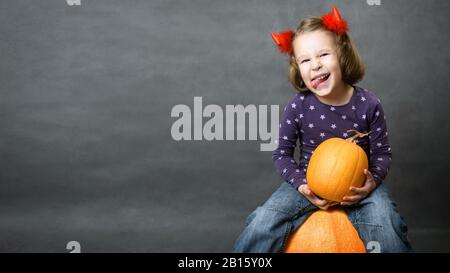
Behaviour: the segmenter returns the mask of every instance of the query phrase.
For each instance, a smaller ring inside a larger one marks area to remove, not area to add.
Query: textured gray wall
[[[386,181],[410,227],[410,237],[417,251],[450,251],[450,224],[448,198],[450,194],[448,149],[445,142],[449,139],[449,23],[450,2],[445,0],[425,1],[412,0],[382,1],[380,6],[370,6],[364,1],[292,1],[143,1],[81,0],[81,6],[68,6],[65,0],[38,1],[24,0],[0,2],[0,251],[64,252],[67,241],[79,240],[83,251],[146,252],[228,252],[242,229],[247,215],[276,189],[281,181],[272,164],[270,152],[260,152],[260,141],[173,141],[170,129],[176,118],[171,117],[171,108],[178,104],[186,104],[193,110],[194,96],[202,96],[203,104],[232,105],[284,105],[294,92],[286,78],[287,60],[276,51],[269,32],[295,27],[302,17],[328,12],[333,4],[337,4],[350,25],[352,36],[367,65],[367,76],[359,85],[375,92],[382,100],[387,117],[394,157],[392,169]]]

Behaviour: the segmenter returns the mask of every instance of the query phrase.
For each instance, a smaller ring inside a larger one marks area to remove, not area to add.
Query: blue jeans
[[[319,209],[287,182],[283,182],[280,186],[263,205],[259,207],[247,217],[245,229],[239,237],[234,246],[234,252],[243,252],[272,253],[282,251],[289,236],[315,211]],[[368,196],[357,204],[343,207],[358,233],[370,252],[372,244],[382,253],[394,252],[411,252],[412,250],[407,238],[407,227],[403,219],[398,212],[395,204],[390,197],[387,189],[382,183]]]

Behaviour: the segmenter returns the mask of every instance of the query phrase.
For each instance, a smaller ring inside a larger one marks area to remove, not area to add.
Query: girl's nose
[[[321,64],[319,59],[314,58],[313,60],[312,58],[312,70],[316,71],[320,69],[322,65]]]

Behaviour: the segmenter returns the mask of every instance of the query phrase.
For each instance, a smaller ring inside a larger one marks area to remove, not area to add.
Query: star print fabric
[[[354,134],[346,131],[353,129],[363,133],[370,131],[370,135],[356,140],[357,144],[362,147],[368,156],[369,162],[369,170],[373,175],[378,185],[386,178],[392,159],[391,148],[389,144],[386,118],[380,100],[371,91],[355,86],[353,94],[350,100],[346,105],[334,106],[320,102],[311,91],[302,92],[293,96],[286,105],[280,120],[279,136],[277,148],[273,151],[272,156],[276,169],[284,180],[296,188],[306,183],[306,172],[309,160],[314,151],[320,143],[332,137],[347,138]],[[299,145],[300,155],[298,159],[294,158],[295,145]]]

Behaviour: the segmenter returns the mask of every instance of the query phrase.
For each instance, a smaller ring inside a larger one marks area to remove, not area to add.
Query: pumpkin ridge
[[[359,156],[361,160],[359,160],[357,165],[357,169],[362,169],[367,168],[367,169],[369,168],[368,163],[368,161],[366,165],[367,156],[364,150],[358,146],[361,149],[358,149],[358,156]],[[364,184],[365,180],[365,176],[364,173],[355,173],[356,176],[361,176],[361,174],[364,178],[364,179],[361,184],[356,186],[360,187]],[[356,181],[358,179],[356,179],[352,181]]]
[[[339,222],[338,219],[339,218],[337,213],[340,213],[337,211],[334,211],[330,212],[333,217],[331,219],[330,227],[333,238],[335,238],[335,243],[334,243],[336,250],[335,248],[335,252],[341,252],[341,249],[339,239],[339,234],[337,230],[337,228],[342,228],[342,227]]]
[[[359,163],[355,164],[354,163],[353,173],[351,182],[351,186],[355,186],[354,183],[356,179],[356,178],[359,174],[357,172],[361,163],[360,164],[361,159],[361,155],[359,150],[358,147],[360,147],[356,144],[353,145],[357,145],[357,146],[354,152],[355,153],[357,154],[357,161],[355,161]],[[350,190],[348,189],[347,189],[348,191]]]
[[[344,167],[339,178],[339,182],[337,187],[336,188],[336,192],[346,192],[348,191],[347,182],[348,184],[347,178],[345,174],[349,173],[349,169],[351,166],[351,165],[347,163],[348,157],[353,156],[353,152],[349,153],[350,152],[346,152],[344,155],[346,158],[346,160],[343,160]],[[353,146],[348,146],[349,143],[345,143],[345,149],[340,148],[342,149],[340,150],[348,150],[347,146],[348,147],[352,147]],[[341,201],[343,200],[339,200],[339,202]]]
[[[368,160],[367,154],[365,152],[361,147],[360,152],[361,159],[360,163],[361,169],[362,169],[366,168],[367,170],[369,169]],[[365,176],[364,172],[361,174],[360,175],[364,176],[364,179],[363,184],[365,180]]]
[[[345,150],[346,142],[342,142],[342,145],[338,148],[340,149],[335,149],[337,150],[339,155],[341,155],[343,150],[344,152]],[[333,196],[334,196],[341,190],[339,186],[335,187],[334,186]],[[341,175],[335,178],[338,180],[337,185],[342,185],[342,180],[343,180]],[[341,160],[339,162],[340,164],[344,164],[344,168],[346,164]],[[333,201],[335,201],[334,199]]]
[[[340,162],[341,166],[341,168],[345,171],[341,171],[339,176],[337,177],[338,181],[337,186],[336,185],[333,194],[333,196],[335,196],[339,193],[348,191],[348,187],[346,186],[348,183],[347,178],[345,174],[347,174],[351,166],[347,163],[348,159],[348,157],[353,155],[353,153],[351,153],[347,152],[348,148],[353,146],[347,146],[351,143],[348,143],[344,140],[342,140],[342,144],[338,151],[339,151],[339,155],[344,155],[345,159],[341,158]],[[332,201],[340,202],[343,200],[333,200]]]
[[[334,187],[334,190],[330,183],[327,183],[327,195],[331,195],[333,196],[337,194],[335,193],[339,191],[338,187]],[[336,155],[340,155],[344,149],[346,143],[344,142],[339,141],[340,146],[335,148],[337,152]],[[342,164],[341,160],[340,162],[338,156],[334,156],[335,160],[331,173],[334,175],[336,167],[339,165],[337,164]],[[341,182],[341,177],[338,177],[339,181],[340,184]],[[331,177],[330,175],[327,177]],[[331,200],[334,201],[336,200]],[[327,197],[326,199],[328,199]]]

